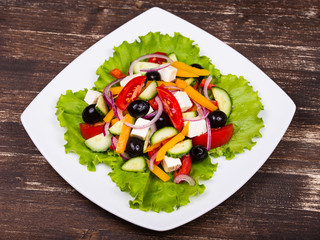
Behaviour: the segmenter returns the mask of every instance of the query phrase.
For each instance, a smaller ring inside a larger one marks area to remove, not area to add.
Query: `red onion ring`
[[[124,122],[125,125],[132,128],[133,129],[141,129],[146,128],[150,126],[157,121],[160,117],[163,111],[163,106],[161,101],[159,97],[157,96],[156,95],[155,99],[158,105],[158,111],[154,118],[148,123],[144,125],[137,125],[131,124],[127,122]]]
[[[208,88],[210,81],[211,83],[212,77],[213,76],[209,75],[204,84],[204,95],[207,99],[211,101],[211,100],[208,95]]]
[[[209,151],[211,148],[211,129],[210,122],[208,118],[206,118],[207,132],[207,150]]]
[[[191,176],[184,174],[180,174],[175,177],[173,182],[175,183],[179,183],[183,181],[185,181],[189,183],[189,185],[193,186],[197,183],[196,182]]]
[[[169,67],[171,64],[172,63],[167,63],[169,64],[163,64],[158,67],[149,69],[142,69],[139,71],[144,72],[149,72],[158,71],[165,68]]]
[[[129,155],[126,153],[121,153],[120,155],[123,159],[124,160],[126,161],[130,159]]]
[[[105,101],[111,109],[112,106],[112,103],[110,103],[114,100],[110,97],[110,93],[109,91],[111,87],[115,84],[120,82],[123,78],[118,78],[120,79],[117,79],[108,84],[105,88],[103,92],[103,97]]]
[[[158,111],[157,110],[149,114],[144,116],[143,118],[147,119],[151,118],[156,115]]]
[[[154,162],[156,158],[156,156],[158,152],[157,150],[151,157],[150,159],[149,166],[150,171],[153,171],[154,167]]]
[[[111,138],[111,142],[113,149],[117,149],[116,148],[118,142],[118,139],[116,137],[112,136]]]
[[[108,131],[110,126],[110,122],[104,124],[103,132],[104,136],[109,135],[109,131]]]
[[[120,121],[124,118],[123,117],[121,110],[117,108],[116,104],[114,103],[113,98],[112,92],[109,91],[110,96],[111,100],[111,107],[113,110],[114,114],[119,121]]]
[[[174,62],[168,57],[169,56],[158,54],[146,54],[148,55],[144,55],[134,60],[131,64],[128,71],[129,75],[133,75],[133,71],[134,65],[138,62],[147,58],[153,58],[153,57],[165,59],[170,63]]]
[[[194,103],[197,107],[198,116],[193,118],[183,118],[183,121],[197,121],[202,120],[206,118],[208,116],[209,112],[206,108],[202,107],[201,105],[193,101]]]

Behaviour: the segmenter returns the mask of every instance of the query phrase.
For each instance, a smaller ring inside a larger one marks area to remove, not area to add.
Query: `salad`
[[[198,183],[200,179],[207,180],[212,177],[218,166],[212,163],[210,157],[224,156],[231,160],[235,155],[253,147],[255,143],[252,139],[261,136],[259,131],[263,126],[263,120],[257,116],[263,107],[257,94],[244,78],[231,75],[221,75],[219,70],[215,68],[207,57],[199,55],[199,48],[189,39],[176,32],[173,37],[151,32],[131,44],[125,41],[119,46],[114,48],[114,55],[96,70],[99,77],[93,89],[74,92],[68,90],[65,95],[61,95],[57,104],[57,115],[61,126],[68,128],[65,134],[66,152],[75,152],[80,155],[79,162],[86,165],[90,171],[94,171],[97,164],[102,163],[108,164],[112,170],[109,175],[122,191],[128,192],[134,199],[129,202],[131,207],[145,211],[170,212],[188,203],[190,196],[201,194],[205,189],[205,185]]]

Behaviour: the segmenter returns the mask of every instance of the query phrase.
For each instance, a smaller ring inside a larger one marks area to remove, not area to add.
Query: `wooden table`
[[[176,239],[205,239],[209,238],[228,239],[320,239],[320,116],[319,112],[320,64],[320,4],[319,0],[275,1],[204,1],[196,0],[166,1],[82,1],[62,0],[45,1],[1,0],[0,5],[0,78],[1,84],[0,107],[0,229],[0,239],[154,239],[161,237]],[[240,190],[216,208],[197,219],[174,230],[159,233],[138,227],[119,218],[98,207],[77,192],[57,174],[35,147],[25,131],[20,121],[20,115],[35,96],[64,68],[75,58],[98,40],[134,17],[153,6],[158,6],[183,18],[219,38],[244,55],[259,67],[278,84],[296,103],[297,109],[294,119],[282,140],[265,164]]]

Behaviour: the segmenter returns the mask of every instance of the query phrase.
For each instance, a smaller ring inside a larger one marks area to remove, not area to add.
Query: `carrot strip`
[[[162,181],[167,182],[169,179],[170,181],[170,176],[166,174],[163,170],[156,165],[154,163],[153,170],[152,172],[162,180]],[[149,166],[149,160],[147,160],[148,168]]]
[[[182,62],[175,61],[170,65],[178,69],[178,73],[181,70],[192,73],[199,76],[207,76],[211,73],[207,70],[205,69],[199,69],[188,65]],[[178,77],[178,74],[177,75]]]
[[[109,123],[112,119],[114,117],[114,113],[112,109],[111,109],[104,118],[103,120],[107,123]]]
[[[118,143],[116,147],[116,152],[119,153],[124,153],[129,137],[130,136],[131,128],[123,124],[118,141]],[[124,122],[133,123],[133,119],[128,113],[124,118]]]
[[[179,142],[183,140],[187,134],[188,132],[189,126],[189,122],[188,122],[180,133],[173,137],[173,138],[160,148],[158,152],[156,157],[156,161],[158,162],[164,159],[164,157],[167,151],[177,144]]]

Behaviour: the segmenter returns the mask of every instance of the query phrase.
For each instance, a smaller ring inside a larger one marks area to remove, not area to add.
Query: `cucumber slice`
[[[143,74],[147,74],[144,72],[140,72],[141,69],[150,69],[155,68],[159,66],[159,64],[148,62],[139,62],[135,64],[133,69],[133,73],[135,74],[139,73]]]
[[[152,81],[148,87],[139,95],[139,98],[143,100],[150,100],[154,98],[157,94],[157,92],[156,88],[158,85],[156,81]]]
[[[192,140],[190,139],[188,139],[176,144],[175,146],[168,150],[166,154],[170,157],[177,158],[179,158],[183,156],[188,154],[190,151],[192,147]]]
[[[113,126],[109,128],[109,132],[113,135],[120,135],[121,130],[123,125],[123,121],[120,121],[116,122]]]
[[[125,171],[138,172],[144,172],[146,168],[146,161],[144,157],[139,156],[139,157],[132,158],[127,161],[123,164],[121,168]]]
[[[172,53],[167,56],[173,61],[178,61],[178,60],[175,54],[173,53]]]
[[[111,134],[109,134],[105,136],[104,135],[102,132],[101,134],[100,134],[88,139],[84,142],[87,147],[91,150],[95,152],[102,152],[107,151],[107,150],[111,145]]]
[[[107,105],[104,100],[103,96],[101,95],[98,99],[95,108],[102,117],[103,117],[108,113],[108,109]]]
[[[192,112],[188,112],[182,113],[184,119],[185,118],[193,118],[197,116],[197,111],[190,111]]]
[[[174,135],[178,134],[178,130],[176,128],[169,126],[167,127],[165,127],[158,130],[152,135],[150,141],[151,145],[157,144],[158,143],[164,140],[174,136]]]
[[[151,133],[151,128],[149,128],[148,132],[145,139],[144,145],[143,152],[145,152],[149,144]]]
[[[194,86],[195,82],[196,84],[197,79],[193,78],[189,78],[184,81],[189,85]]]
[[[213,89],[212,87],[212,92],[215,99],[218,103],[218,108],[225,113],[228,118],[230,114],[232,109],[232,102],[231,98],[227,92],[223,89],[218,87],[214,87]]]

